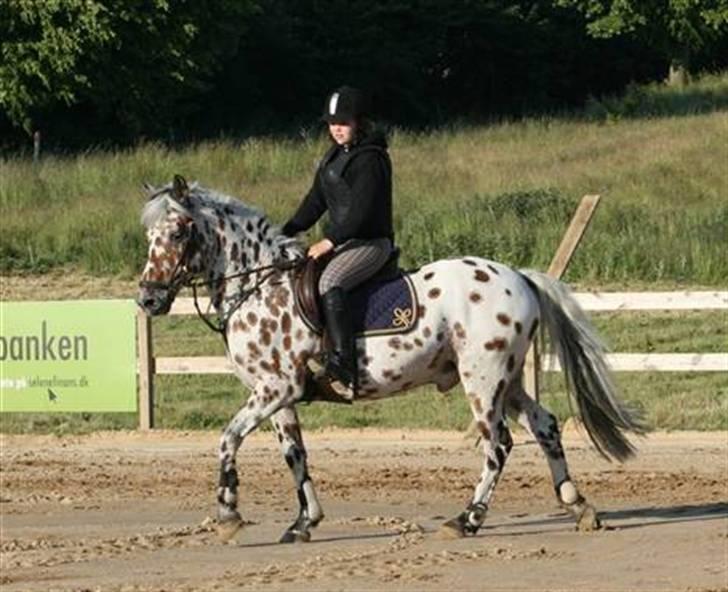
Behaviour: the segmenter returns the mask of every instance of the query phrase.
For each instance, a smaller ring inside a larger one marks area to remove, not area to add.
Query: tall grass
[[[601,192],[603,202],[570,270],[568,280],[595,284],[654,281],[719,286],[728,274],[728,176],[725,165],[728,160],[728,75],[707,77],[680,93],[661,87],[634,88],[622,99],[603,99],[600,105],[612,116],[600,117],[593,102],[581,118],[532,119],[483,127],[443,129],[424,134],[393,130],[391,141],[395,170],[396,230],[406,266],[414,266],[435,258],[467,254],[490,256],[516,266],[545,267],[581,195]],[[39,272],[61,266],[76,266],[93,273],[136,275],[145,257],[146,243],[137,218],[144,198],[141,186],[145,181],[163,185],[175,172],[264,208],[275,222],[284,222],[308,187],[317,157],[325,150],[325,139],[276,140],[263,138],[240,143],[223,139],[175,150],[149,143],[132,150],[45,157],[37,165],[22,158],[0,161],[0,206],[2,210],[0,241],[0,273]]]

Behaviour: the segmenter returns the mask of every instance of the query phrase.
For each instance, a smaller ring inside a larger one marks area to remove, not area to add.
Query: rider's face
[[[351,144],[354,139],[357,127],[356,122],[354,121],[343,122],[329,123],[329,131],[336,144],[343,145]]]

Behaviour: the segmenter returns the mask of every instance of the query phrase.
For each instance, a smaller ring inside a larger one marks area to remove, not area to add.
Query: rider
[[[331,256],[322,273],[319,283],[323,312],[329,337],[329,347],[326,355],[325,374],[331,382],[339,381],[350,390],[347,396],[352,398],[356,395],[357,375],[355,343],[346,295],[350,290],[372,276],[385,265],[393,249],[392,192],[392,168],[384,135],[372,130],[364,94],[360,90],[342,85],[327,98],[323,119],[327,124],[332,144],[320,162],[311,188],[294,214],[283,227],[283,233],[288,236],[307,230],[328,210],[328,223],[323,238],[309,247],[308,256],[315,259]]]

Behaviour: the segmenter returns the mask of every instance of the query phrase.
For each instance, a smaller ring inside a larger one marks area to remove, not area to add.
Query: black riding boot
[[[332,382],[338,381],[350,390],[352,394],[344,393],[338,393],[348,398],[353,398],[356,394],[357,386],[357,376],[355,344],[349,311],[347,305],[347,294],[343,288],[331,288],[321,298],[327,333],[329,337],[330,345],[327,355],[325,372]]]

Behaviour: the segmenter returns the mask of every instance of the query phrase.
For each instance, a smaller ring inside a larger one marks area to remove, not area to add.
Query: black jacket
[[[335,145],[326,153],[317,170],[312,187],[295,213],[282,229],[284,234],[290,236],[309,229],[328,210],[329,223],[323,235],[337,245],[351,239],[393,238],[392,207],[392,175],[386,140],[382,134],[376,133],[366,137],[356,144],[347,148]]]

